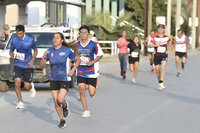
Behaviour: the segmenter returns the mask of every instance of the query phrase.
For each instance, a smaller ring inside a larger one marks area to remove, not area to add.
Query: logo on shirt
[[[59,55],[61,56],[63,56],[67,53],[63,52],[60,52]]]

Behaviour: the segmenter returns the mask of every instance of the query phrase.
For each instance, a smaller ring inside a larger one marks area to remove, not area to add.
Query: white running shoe
[[[165,87],[163,83],[160,83],[158,89],[161,91],[165,89]]]
[[[35,97],[36,93],[36,91],[33,83],[32,81],[31,86],[32,86],[29,92],[30,92],[30,96],[33,97]]]
[[[91,116],[89,111],[84,111],[82,115],[83,118],[87,118],[91,117]]]
[[[95,99],[95,96],[89,96],[93,99]]]
[[[136,83],[136,80],[134,79],[131,80],[133,81],[131,82]]]
[[[19,102],[16,107],[16,109],[23,109],[24,107],[24,106],[23,102]]]

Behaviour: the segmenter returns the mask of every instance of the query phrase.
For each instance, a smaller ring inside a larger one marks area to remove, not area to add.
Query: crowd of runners
[[[68,102],[65,100],[69,87],[69,81],[71,80],[71,76],[76,72],[77,78],[77,83],[80,94],[80,98],[84,111],[82,115],[83,118],[91,117],[90,111],[89,111],[85,94],[87,86],[90,97],[94,97],[96,92],[97,84],[97,79],[99,76],[99,62],[103,56],[103,52],[94,33],[87,25],[80,26],[78,41],[70,44],[66,43],[63,34],[58,32],[54,34],[53,41],[54,47],[50,48],[44,53],[40,63],[40,68],[43,68],[48,61],[50,64],[50,86],[53,100],[55,105],[55,109],[60,119],[59,127],[62,128],[66,126],[65,118],[70,114]],[[33,38],[25,34],[25,29],[23,25],[16,25],[16,37],[13,38],[10,49],[10,57],[14,59],[14,77],[16,94],[19,101],[16,107],[18,109],[24,108],[24,105],[21,94],[21,88],[20,88],[22,80],[24,81],[24,88],[30,91],[31,98],[36,95],[36,91],[32,82],[33,70],[34,61],[38,52],[36,44]],[[151,73],[156,73],[158,80],[158,89],[161,90],[165,89],[164,83],[165,71],[168,55],[170,39],[165,33],[165,25],[158,25],[157,33],[153,30],[151,30],[150,35],[145,39],[144,44],[147,48],[148,55],[151,69],[150,68]],[[138,73],[138,69],[140,58],[140,54],[142,54],[140,40],[138,36],[133,37],[133,39],[127,37],[126,31],[122,31],[122,37],[118,38],[119,58],[122,78],[126,79],[127,62],[128,60],[130,72],[134,72],[132,82],[136,84],[136,78]],[[176,60],[177,76],[180,76],[179,60],[182,59],[182,69],[184,69],[187,56],[187,51],[189,43],[187,38],[184,34],[182,30],[178,30],[177,36],[175,37],[174,41]],[[70,61],[74,61],[73,69],[70,66]],[[13,53],[16,49],[16,54]],[[31,53],[33,49],[34,53]]]

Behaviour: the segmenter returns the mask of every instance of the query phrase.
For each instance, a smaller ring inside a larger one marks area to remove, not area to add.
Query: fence
[[[103,51],[104,50],[111,50],[111,53],[109,54],[114,55],[118,53],[117,42],[118,41],[98,41],[98,42],[101,46]],[[106,45],[110,44],[110,46],[107,46],[103,47],[105,46],[100,44],[108,44]]]

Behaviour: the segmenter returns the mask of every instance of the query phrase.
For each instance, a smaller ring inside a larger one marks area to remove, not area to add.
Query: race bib
[[[132,52],[131,55],[132,57],[137,58],[139,54],[138,52]]]
[[[181,52],[186,52],[186,46],[184,45],[176,45],[176,51]]]
[[[166,51],[166,47],[158,47],[157,52],[160,53],[165,53]]]
[[[25,54],[23,53],[18,53],[17,51],[15,58],[20,60],[24,60],[25,58]]]
[[[89,62],[90,59],[87,57],[80,57],[81,61],[80,65],[88,65],[85,63]]]

